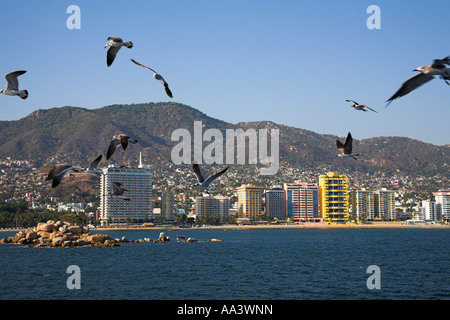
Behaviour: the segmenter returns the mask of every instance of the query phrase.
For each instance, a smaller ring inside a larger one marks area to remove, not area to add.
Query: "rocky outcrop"
[[[19,244],[32,245],[36,247],[65,247],[88,246],[103,246],[117,246],[118,242],[105,234],[91,234],[88,228],[75,225],[65,222],[51,220],[44,223],[39,223],[35,228],[19,230],[16,235],[6,238],[0,239],[0,243],[15,243]]]

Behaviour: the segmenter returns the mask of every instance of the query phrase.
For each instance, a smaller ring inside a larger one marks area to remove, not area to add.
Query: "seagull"
[[[229,167],[227,167],[224,169],[210,176],[205,180],[201,172],[198,164],[193,164],[192,168],[197,178],[198,182],[197,187],[198,187],[205,190],[209,193],[213,193],[212,192],[209,187],[210,184],[216,179],[227,171]]]
[[[446,65],[450,65],[450,56],[443,59],[434,59],[433,63],[429,65],[419,67],[413,70],[420,72],[406,80],[397,92],[390,98],[385,102],[388,102],[387,106],[394,100],[400,97],[404,96],[426,83],[432,80],[436,76],[440,76],[449,86],[450,74],[450,68],[447,68]]]
[[[122,46],[124,46],[128,48],[132,48],[134,44],[130,41],[123,41],[121,38],[117,37],[111,36],[107,39],[108,41],[104,48],[110,46],[110,47],[107,52],[107,67],[111,66],[118,52]]]
[[[366,108],[374,112],[378,112],[365,105],[361,104],[358,103],[352,100],[348,99],[345,101],[351,102],[354,104],[350,107],[356,108],[354,109],[359,110],[366,112],[367,111]]]
[[[0,90],[0,93],[2,93],[6,95],[15,96],[15,95],[21,97],[19,98],[26,99],[28,96],[28,91],[26,90],[19,90],[18,76],[22,75],[23,74],[27,72],[24,70],[20,70],[22,71],[18,71],[12,72],[6,75],[5,78],[7,80],[6,89],[4,89]]]
[[[125,191],[130,191],[126,189],[121,187],[122,185],[121,183],[117,182],[113,182],[113,191],[109,193],[111,199],[113,197],[120,198],[126,201],[130,201],[130,198],[128,198],[124,196],[123,195]]]
[[[353,140],[350,132],[349,132],[346,139],[344,144],[338,139],[336,140],[336,144],[338,149],[340,152],[340,154],[338,154],[338,157],[351,157],[357,160],[356,156],[360,156],[360,154],[352,154],[352,142]]]
[[[112,137],[109,146],[107,153],[107,160],[109,160],[119,146],[120,144],[125,152],[128,145],[128,143],[136,144],[139,140],[134,140],[129,137],[128,135],[124,134],[120,134]]]
[[[166,94],[171,98],[173,98],[173,96],[168,84],[164,79],[162,76],[152,69],[141,64],[132,59],[130,60],[137,65],[138,65],[151,71],[155,74],[153,76],[156,80],[160,80],[162,83],[165,89]]]
[[[91,162],[90,166],[87,168],[83,168],[70,165],[66,164],[56,164],[49,172],[46,181],[52,180],[52,189],[58,186],[66,175],[71,171],[78,173],[83,172],[90,174],[102,175],[98,170],[99,164],[102,158],[102,155],[99,155],[95,160]]]

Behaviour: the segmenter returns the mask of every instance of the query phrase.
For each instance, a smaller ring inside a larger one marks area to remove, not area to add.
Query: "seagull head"
[[[426,69],[424,68],[426,67],[423,66],[419,67],[413,70],[413,71],[422,72]]]

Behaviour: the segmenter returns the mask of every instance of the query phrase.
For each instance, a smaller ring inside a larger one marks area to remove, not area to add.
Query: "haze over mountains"
[[[280,166],[297,167],[308,169],[352,170],[364,173],[382,172],[389,174],[417,175],[449,177],[450,146],[438,146],[405,137],[377,137],[359,140],[354,136],[353,151],[362,154],[359,161],[337,157],[336,141],[338,137],[274,123],[269,121],[260,121],[232,124],[210,117],[196,109],[179,103],[169,102],[106,106],[98,109],[88,109],[69,106],[45,110],[39,109],[18,121],[0,121],[0,158],[10,157],[17,159],[37,159],[43,164],[58,155],[69,153],[75,157],[74,161],[88,162],[101,153],[105,155],[111,136],[120,133],[126,133],[140,142],[128,148],[125,153],[121,150],[114,155],[114,160],[119,162],[128,159],[137,159],[139,152],[153,164],[164,162],[171,162],[171,151],[178,141],[171,141],[171,136],[174,130],[184,128],[193,133],[194,121],[202,121],[203,129],[216,128],[223,132],[225,138],[225,129],[276,128],[280,129]]]

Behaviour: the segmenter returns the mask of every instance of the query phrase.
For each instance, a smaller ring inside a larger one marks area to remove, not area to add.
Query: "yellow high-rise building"
[[[342,224],[349,223],[349,193],[348,178],[344,175],[340,175],[334,172],[330,172],[326,175],[319,175],[319,212],[325,223],[332,224]]]
[[[238,198],[238,218],[246,218],[253,219],[257,215],[261,214],[262,206],[262,202],[263,186],[254,186],[251,184],[246,184],[237,188]]]

